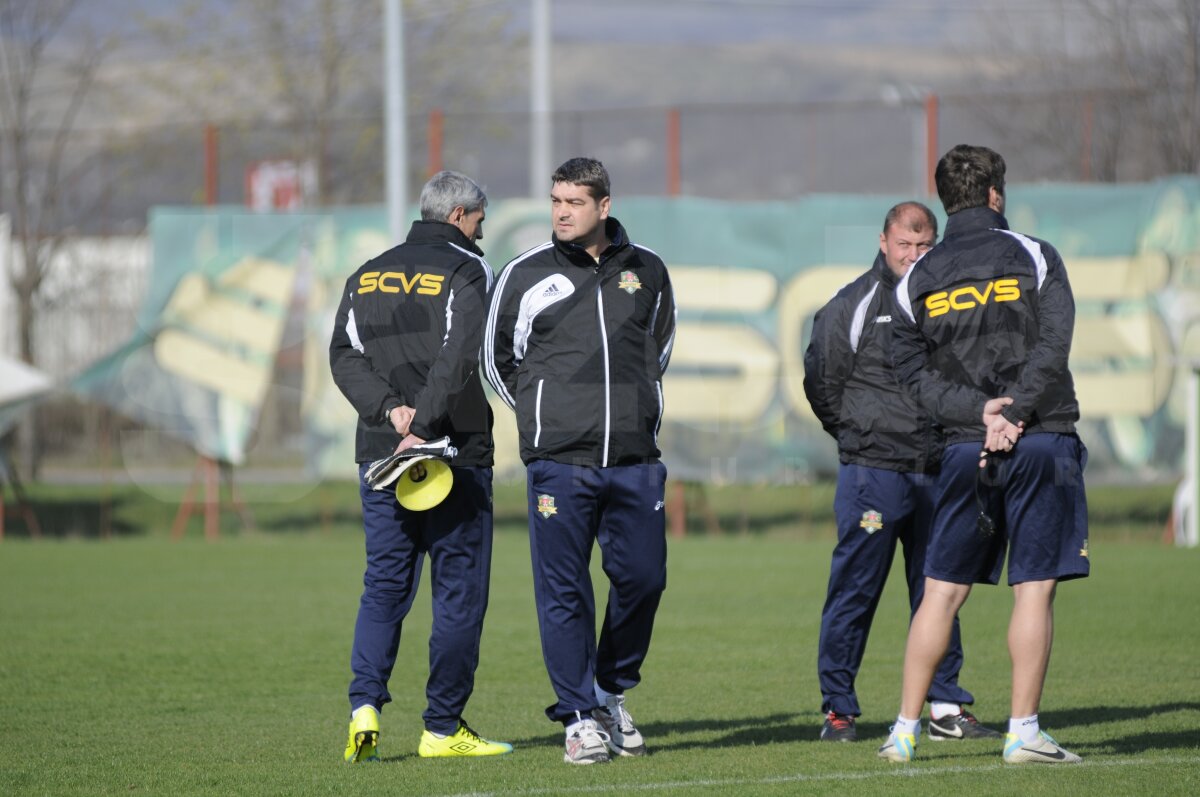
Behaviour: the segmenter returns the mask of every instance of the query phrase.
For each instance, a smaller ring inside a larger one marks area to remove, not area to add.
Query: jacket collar
[[[418,244],[439,243],[450,243],[479,256],[483,257],[483,251],[472,241],[466,237],[458,227],[447,222],[416,220],[412,225],[405,242]]]
[[[600,255],[600,262],[603,263],[623,252],[629,245],[629,240],[623,227],[617,219],[610,216],[606,221],[605,232],[610,244]],[[572,261],[594,267],[596,263],[584,248],[572,242],[564,242],[559,240],[556,235],[552,234],[552,240],[555,248],[570,257]]]
[[[885,256],[883,252],[879,250],[871,269],[873,274],[876,279],[885,289],[890,291],[894,289],[899,280],[891,269],[887,264]]]
[[[1004,216],[985,206],[979,206],[962,210],[950,216],[947,222],[944,239],[968,233],[989,229],[999,229],[1008,230],[1009,226]]]

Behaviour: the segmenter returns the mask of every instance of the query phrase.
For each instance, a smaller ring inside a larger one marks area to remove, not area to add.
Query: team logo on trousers
[[[873,510],[867,510],[862,514],[862,518],[860,522],[860,527],[866,530],[868,534],[872,534],[882,528],[883,524],[882,516],[880,512]]]
[[[544,494],[537,496],[538,505],[537,512],[547,519],[557,513],[554,496]]]
[[[643,286],[636,274],[632,271],[628,271],[621,272],[618,287],[631,295]]]
[[[1079,556],[1086,558],[1090,558],[1089,555],[1088,544],[1088,540],[1085,538],[1083,542],[1083,545],[1079,552]]]

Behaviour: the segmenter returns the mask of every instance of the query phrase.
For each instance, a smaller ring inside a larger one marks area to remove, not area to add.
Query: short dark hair
[[[551,180],[552,184],[561,183],[568,183],[587,187],[593,199],[597,201],[606,197],[610,196],[610,180],[608,172],[600,161],[592,158],[582,157],[576,157],[568,160],[558,167],[554,173]]]
[[[983,146],[958,145],[946,153],[938,162],[935,173],[935,184],[947,216],[968,208],[988,206],[989,188],[995,188],[1000,195],[1004,195],[1006,166],[1003,158],[993,150]]]
[[[915,201],[905,201],[895,205],[886,214],[883,226],[885,236],[891,226],[898,223],[905,212],[911,209],[923,214],[926,220],[926,226],[930,227],[936,239],[938,228],[938,221],[932,210],[922,203]],[[917,232],[914,228],[910,231]]]

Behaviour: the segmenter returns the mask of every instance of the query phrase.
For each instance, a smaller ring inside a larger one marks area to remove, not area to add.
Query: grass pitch
[[[175,545],[157,536],[104,542],[0,542],[0,795],[559,795],[586,794],[781,795],[851,791],[863,794],[1200,794],[1200,553],[1152,544],[1092,540],[1093,577],[1059,587],[1055,649],[1042,710],[1043,726],[1086,761],[1079,767],[1013,767],[1001,765],[998,743],[922,741],[915,764],[894,766],[873,755],[897,709],[906,618],[901,573],[893,572],[860,675],[860,744],[821,744],[815,646],[832,540],[770,537],[696,537],[670,541],[668,584],[642,686],[629,693],[629,706],[647,739],[651,755],[587,768],[562,764],[562,732],[541,713],[553,699],[539,651],[526,537],[510,526],[497,532],[491,601],[469,722],[483,734],[515,743],[516,752],[500,760],[421,760],[415,753],[421,726],[429,612],[427,584],[406,626],[392,688],[396,701],[384,710],[380,765],[342,765],[347,716],[348,654],[362,571],[362,541],[357,533],[246,534],[206,545],[193,536]],[[961,682],[977,696],[975,713],[998,728],[1007,717],[1008,661],[1004,638],[1011,593],[1000,587],[976,589],[961,615],[967,659]]]

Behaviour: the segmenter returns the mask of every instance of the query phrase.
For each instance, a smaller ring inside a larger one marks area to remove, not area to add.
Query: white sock
[[[920,731],[920,719],[908,719],[898,715],[893,730],[894,735],[907,734],[919,735]]]
[[[1040,727],[1037,714],[1028,717],[1018,718],[1014,717],[1009,720],[1008,732],[1019,736],[1023,744],[1031,744],[1037,741],[1039,737]]]
[[[932,701],[930,710],[933,720],[939,720],[951,716],[956,716],[962,713],[962,708],[960,704],[936,701]]]
[[[569,737],[580,728],[584,720],[580,712],[575,711],[576,721],[565,726],[565,732],[567,737]]]
[[[359,712],[365,709],[369,709],[377,714],[379,713],[373,704],[363,704],[356,708],[352,712],[352,719],[356,718]]]
[[[594,692],[596,699],[600,706],[604,706],[608,697],[613,695],[602,688],[598,683],[594,683]]]

